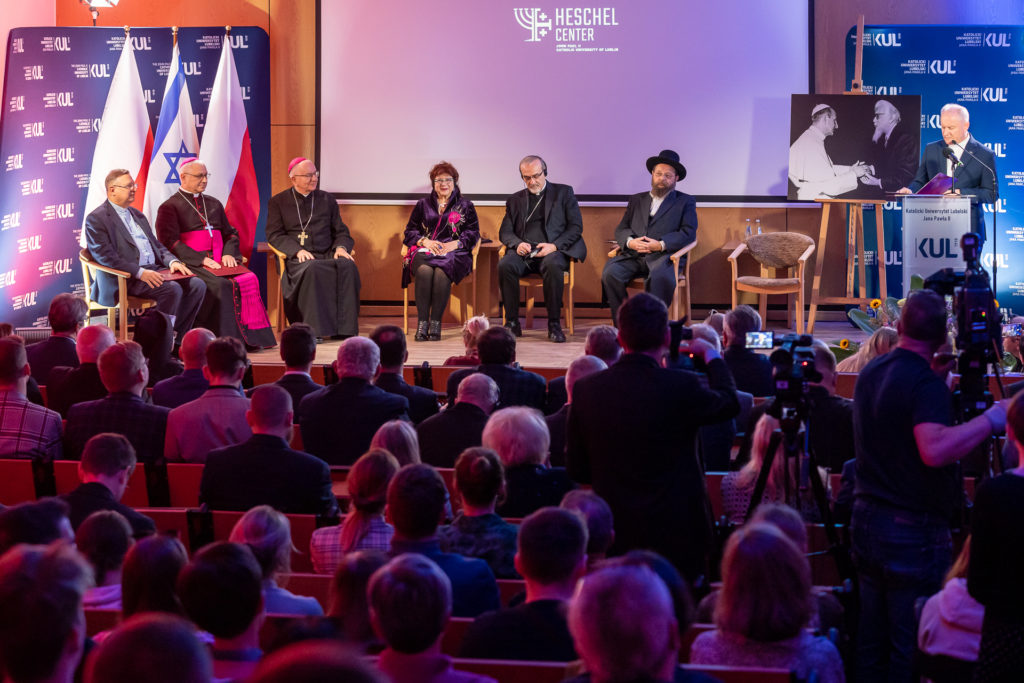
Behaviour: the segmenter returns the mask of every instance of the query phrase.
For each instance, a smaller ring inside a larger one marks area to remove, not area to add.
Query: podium
[[[902,198],[903,224],[903,292],[905,296],[909,291],[912,275],[919,275],[926,278],[942,268],[963,269],[963,261],[959,244],[961,235],[972,230],[972,203],[976,203],[976,197],[948,195],[908,195]]]

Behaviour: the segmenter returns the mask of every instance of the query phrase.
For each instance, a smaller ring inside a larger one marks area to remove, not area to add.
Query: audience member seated
[[[814,637],[806,629],[814,610],[809,564],[796,546],[776,526],[765,523],[752,523],[734,532],[726,543],[722,564],[723,584],[714,615],[715,630],[699,635],[691,648],[691,661],[695,664],[750,666],[790,669],[802,680],[816,673],[822,683],[845,681],[843,666],[835,646],[824,637]]]
[[[185,367],[182,373],[159,381],[153,386],[152,399],[154,404],[172,409],[199,398],[209,387],[210,383],[204,373],[206,365],[206,349],[215,338],[213,332],[205,328],[194,328],[184,335],[179,353]]]
[[[875,330],[867,341],[862,343],[856,353],[839,362],[836,367],[837,372],[850,373],[858,373],[872,360],[876,357],[887,353],[898,344],[898,335],[896,330],[890,327],[884,326]]]
[[[209,683],[212,679],[212,663],[208,649],[196,637],[190,624],[181,618],[164,614],[146,614],[127,620],[110,633],[101,646],[89,657],[86,678],[89,683],[124,683],[130,681],[144,681],[148,683]]]
[[[392,683],[477,683],[492,682],[491,678],[453,670],[451,659],[440,652],[440,641],[453,610],[453,589],[448,576],[430,558],[414,553],[402,553],[375,572],[368,586],[371,620],[374,630],[387,646],[378,659],[378,668],[390,677]]]
[[[467,366],[474,367],[480,364],[478,349],[478,342],[480,334],[491,326],[486,316],[474,316],[465,322],[462,329],[462,337],[465,348],[465,354],[452,356],[446,359],[442,365],[449,366]]]
[[[588,570],[592,570],[597,564],[605,559],[614,539],[614,522],[611,509],[605,500],[591,490],[577,489],[567,493],[560,502],[560,507],[576,512],[583,518],[588,532],[588,539],[586,551],[588,564]]]
[[[713,328],[720,337],[723,335],[724,329],[724,321],[725,315],[716,310],[712,309],[703,323]]]
[[[521,578],[514,565],[516,547],[517,527],[504,521],[495,511],[497,500],[505,493],[504,469],[500,459],[494,451],[480,447],[473,447],[463,452],[455,464],[454,473],[455,485],[462,503],[461,510],[450,524],[438,530],[442,550],[485,560],[497,579],[516,579]]]
[[[481,445],[483,431],[489,416],[499,401],[499,390],[494,380],[485,374],[473,373],[460,382],[456,402],[447,406],[442,412],[425,420],[417,428],[421,457],[424,462],[435,467],[453,468],[457,458],[465,449]]]
[[[724,314],[723,339],[725,349],[722,355],[736,383],[737,389],[751,394],[756,397],[773,396],[775,387],[772,378],[773,369],[768,356],[746,348],[746,333],[762,330],[762,321],[760,315],[750,306],[742,305]]]
[[[680,631],[671,596],[663,581],[647,566],[612,566],[600,568],[583,578],[569,606],[568,622],[575,646],[588,673],[571,679],[568,683],[629,683],[635,681],[672,681],[690,683],[705,683],[714,679],[678,668],[680,641]]]
[[[359,652],[335,642],[321,640],[296,643],[268,655],[258,666],[248,683],[389,683],[388,678],[374,668],[361,657]]]
[[[576,485],[570,480],[564,468],[552,468],[547,465],[550,439],[544,418],[539,411],[524,407],[500,409],[490,417],[482,435],[482,445],[498,453],[505,467],[506,494],[497,511],[502,517],[523,517],[543,507],[557,506],[565,494]]]
[[[370,442],[370,450],[380,449],[385,450],[392,454],[401,466],[419,463],[421,462],[417,431],[411,423],[405,420],[391,420],[381,425]]]
[[[179,539],[166,535],[153,535],[137,541],[128,551],[122,567],[122,617],[126,620],[136,614],[161,613],[184,616],[185,612],[177,593],[177,580],[188,561],[186,550]]]
[[[164,454],[168,462],[204,463],[211,450],[243,443],[253,435],[246,417],[251,404],[241,391],[242,379],[249,365],[244,344],[235,337],[222,337],[210,342],[206,350],[207,362],[204,372],[211,385],[199,398],[171,410],[168,418]]]
[[[268,505],[259,505],[246,512],[233,528],[229,538],[230,542],[248,545],[259,563],[262,572],[264,609],[267,613],[303,616],[323,616],[323,609],[314,597],[294,595],[277,583],[277,576],[290,572],[292,545],[289,520],[284,515]]]
[[[56,543],[46,547],[26,545],[13,549],[0,559],[0,661],[4,670],[4,681],[11,683],[71,683],[76,669],[83,654],[86,635],[82,599],[92,579],[92,573],[86,562],[69,544]]]
[[[820,466],[839,474],[844,463],[855,457],[853,429],[853,401],[835,394],[837,377],[835,356],[826,343],[815,339],[812,346],[815,359],[815,368],[822,376],[821,382],[808,383],[807,394],[809,405],[806,424],[809,431],[808,440]],[[737,464],[744,465],[749,460],[752,441],[752,430],[748,430],[737,456]],[[751,425],[755,424],[774,401],[774,397],[753,409],[750,414]]]
[[[154,308],[146,310],[136,321],[132,339],[141,345],[149,367],[149,387],[153,387],[156,383],[168,378],[180,375],[184,369],[183,363],[172,355],[174,345],[175,331],[170,316]]]
[[[74,532],[68,518],[68,505],[58,498],[44,498],[37,501],[24,503],[0,510],[0,557],[18,544],[46,545],[59,540],[74,542]]]
[[[30,402],[40,406],[47,407],[38,384],[34,378],[29,376],[26,387],[26,396]],[[9,323],[0,323],[0,338],[11,338],[20,341],[24,346],[24,338],[13,333],[14,327]]]
[[[310,374],[316,354],[316,337],[312,328],[306,323],[293,323],[281,333],[279,344],[280,356],[285,365],[285,372],[274,384],[283,388],[291,395],[293,407],[297,410],[302,400],[307,395],[324,387],[314,381]]]
[[[181,572],[177,584],[177,590],[186,613],[193,623],[214,637],[211,649],[214,678],[246,680],[252,673],[263,654],[259,646],[259,632],[265,616],[262,592],[262,580],[260,568],[252,552],[247,546],[226,542],[215,542],[199,550]]]
[[[698,431],[699,452],[705,471],[727,471],[731,469],[731,453],[736,434],[746,430],[753,405],[753,395],[743,391],[737,391],[736,395],[740,405],[740,413],[734,418],[711,424],[701,426]],[[698,323],[689,327],[694,338],[703,339],[721,353],[721,336],[709,325]]]
[[[30,376],[30,367],[27,361],[25,348],[20,339],[12,337],[0,338],[0,458],[20,458],[48,462],[62,457],[61,418],[58,413],[30,402],[26,397],[27,383]]]
[[[142,398],[148,379],[148,368],[140,346],[133,341],[116,343],[101,353],[98,363],[102,381],[108,392],[106,398],[76,404],[69,409],[65,436],[66,454],[69,459],[80,459],[86,443],[96,434],[110,432],[124,435],[132,445],[139,463],[162,463],[169,408],[147,404]]]
[[[480,364],[475,369],[467,368],[455,371],[449,377],[446,391],[449,403],[455,401],[460,382],[469,375],[478,372],[489,376],[498,384],[501,407],[517,406],[521,405],[543,410],[546,403],[546,382],[542,376],[514,367],[516,351],[516,339],[511,331],[503,326],[489,327],[481,333],[478,342]]]
[[[333,368],[339,378],[338,383],[321,389],[306,396],[297,410],[305,451],[319,457],[332,465],[350,466],[368,449],[373,435],[382,424],[393,419],[406,419],[409,405],[408,399],[392,394],[372,385],[371,381],[379,370],[380,350],[372,340],[362,337],[353,337],[341,342]]]
[[[337,502],[332,490],[330,471],[326,463],[312,455],[290,449],[288,445],[293,431],[291,396],[281,387],[269,385],[256,388],[244,417],[252,431],[252,436],[243,443],[212,451],[207,455],[200,484],[199,501],[211,509],[244,511],[261,504],[269,505],[284,513],[317,514],[332,517],[338,514]],[[237,400],[237,393],[230,401]]]
[[[618,339],[618,330],[610,325],[605,324],[595,326],[588,331],[585,341],[584,350],[584,355],[599,358],[609,367],[617,362],[622,353],[622,349]],[[548,380],[546,414],[550,416],[557,413],[568,402],[567,381],[567,375]]]
[[[374,572],[388,562],[389,558],[386,553],[376,550],[360,550],[345,555],[340,562],[333,578],[328,616],[338,623],[338,632],[343,640],[363,650],[378,650],[380,643],[374,632],[370,620],[367,587]]]
[[[947,575],[942,589],[926,601],[921,611],[917,635],[918,648],[922,653],[941,657],[940,667],[951,667],[958,666],[964,680],[969,680],[973,665],[977,661],[982,634],[985,608],[969,594],[967,582],[971,540],[968,536],[959,555]]]
[[[83,298],[67,293],[60,293],[51,300],[48,313],[48,320],[52,335],[45,340],[29,345],[26,349],[28,361],[32,369],[32,377],[41,385],[46,386],[50,384],[49,374],[52,368],[59,366],[77,367],[79,362],[76,350],[76,338],[88,315],[88,307]]]
[[[462,617],[474,617],[486,611],[500,607],[498,588],[493,574],[485,561],[441,551],[436,529],[443,512],[448,491],[439,473],[427,464],[417,464],[404,467],[392,478],[387,491],[387,516],[395,528],[391,544],[391,554],[395,556],[405,553],[419,553],[436,563],[450,579],[452,599],[452,615]]]
[[[759,419],[754,429],[752,450],[750,459],[739,471],[726,473],[721,482],[721,497],[725,515],[733,524],[741,524],[745,521],[758,479],[767,459],[773,431],[780,426],[779,420],[765,413]],[[763,494],[762,500],[766,502],[784,502],[797,504],[801,515],[809,522],[821,522],[821,514],[811,486],[804,488],[800,486],[803,452],[788,462],[781,439],[771,462],[771,468]],[[826,489],[826,499],[831,499],[830,481],[826,471],[819,467],[818,472]],[[787,489],[792,499],[786,500]],[[798,437],[799,444],[803,443],[802,437]],[[787,475],[789,479],[788,490],[786,482]]]
[[[566,399],[558,410],[544,417],[550,434],[549,461],[552,466],[565,467],[565,439],[569,408],[572,398],[572,389],[578,379],[603,370],[609,366],[600,358],[594,355],[585,355],[571,362],[564,377],[561,385],[563,390],[567,391]],[[605,325],[601,327],[611,327]]]
[[[567,605],[573,594],[578,580],[586,573],[587,561],[586,551],[587,530],[579,515],[559,508],[544,508],[532,514],[523,521],[518,538],[518,550],[515,556],[515,565],[525,579],[526,601],[521,605],[484,614],[477,618],[466,633],[459,653],[461,657],[495,659],[549,661],[573,661],[578,658],[566,620]]]
[[[409,402],[409,417],[413,423],[418,424],[439,411],[437,395],[432,389],[411,385],[405,382],[402,373],[404,364],[408,358],[407,342],[405,333],[400,327],[393,325],[380,325],[371,333],[370,338],[380,348],[380,359],[381,371],[373,383],[378,387],[390,393],[406,397]]]
[[[340,525],[319,528],[313,533],[310,544],[310,554],[315,572],[323,574],[333,574],[342,563],[347,554],[361,550],[389,550],[394,530],[383,518],[388,487],[393,476],[398,472],[400,465],[390,453],[384,450],[371,450],[358,459],[346,479],[349,497],[349,510]]]
[[[626,566],[645,567],[651,570],[662,581],[669,592],[671,598],[680,636],[684,636],[694,620],[694,609],[692,597],[687,583],[677,569],[666,559],[654,551],[646,550],[633,550],[623,555],[606,561],[600,567]],[[679,675],[680,669],[675,674]]]
[[[126,519],[114,510],[102,510],[93,513],[78,527],[75,537],[75,544],[79,552],[87,559],[93,570],[94,581],[83,597],[83,607],[121,609],[121,575],[124,558],[132,543],[132,530]]]
[[[62,417],[66,417],[70,406],[81,402],[100,399],[108,394],[101,380],[98,367],[98,358],[103,351],[115,343],[115,335],[105,324],[84,327],[78,334],[76,348],[79,363],[78,367],[58,366],[51,369],[47,389],[47,407],[60,413]]]
[[[87,443],[78,466],[78,473],[81,485],[60,497],[69,505],[69,518],[73,527],[77,530],[82,522],[94,512],[105,510],[116,511],[129,522],[134,538],[140,539],[155,532],[154,522],[148,517],[121,503],[136,464],[135,450],[125,436],[112,433],[102,433],[91,438]]]

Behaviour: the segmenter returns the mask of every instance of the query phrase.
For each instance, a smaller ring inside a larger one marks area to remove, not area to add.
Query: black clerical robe
[[[337,203],[330,194],[321,190],[314,190],[305,197],[291,188],[270,198],[268,206],[267,236],[269,243],[286,255],[285,271],[282,276],[282,290],[286,315],[291,322],[304,322],[312,326],[319,337],[357,335],[360,282],[358,270],[354,262],[345,258],[334,259],[335,248],[342,247],[351,253],[354,243],[347,227],[341,219]],[[299,262],[296,254],[303,249],[311,253],[315,260]]]

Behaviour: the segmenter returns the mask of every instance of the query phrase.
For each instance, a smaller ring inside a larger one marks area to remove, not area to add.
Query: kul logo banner
[[[921,148],[941,138],[939,112],[944,103],[958,103],[970,110],[970,135],[994,152],[1000,200],[995,204],[982,207],[987,236],[981,264],[990,272],[998,264],[996,296],[1002,308],[1011,308],[1018,314],[1024,312],[1024,28],[1013,26],[945,26],[897,25],[865,27],[863,46],[863,80],[865,93],[874,100],[896,95],[921,95]],[[885,246],[889,294],[902,296],[903,255],[901,203],[894,200],[883,205],[886,233]],[[856,35],[855,27],[847,34],[847,82],[853,75]],[[864,231],[869,265],[877,260],[874,229]],[[873,225],[874,218],[869,212],[865,214],[865,225]],[[877,285],[872,278],[867,285],[877,293]],[[907,245],[906,249],[918,249],[921,245]],[[935,271],[916,273],[928,277]]]
[[[117,65],[124,51],[125,36],[122,28],[16,28],[10,33],[0,124],[0,157],[4,162],[0,194],[0,260],[0,320],[19,327],[45,326],[49,299],[61,292],[82,293],[83,283],[77,256],[82,224],[94,207],[87,200],[101,122]],[[269,44],[267,33],[258,27],[233,27],[229,38],[236,66],[238,89],[243,103],[259,200],[254,242],[265,238],[266,202],[270,197]],[[166,193],[178,187],[176,174],[170,173],[171,158],[156,147],[168,122],[160,120],[173,62],[171,28],[132,28],[131,46],[153,139],[146,193],[153,191],[155,180],[162,180]],[[180,27],[178,35],[180,66],[200,145],[226,33],[222,27]],[[130,167],[130,159],[114,166]],[[178,100],[180,114],[184,97]],[[217,196],[227,204],[228,196]]]

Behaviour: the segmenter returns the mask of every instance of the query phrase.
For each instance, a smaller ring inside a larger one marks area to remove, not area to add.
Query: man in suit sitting
[[[746,347],[746,333],[762,330],[762,321],[760,315],[751,306],[741,305],[726,313],[723,325],[723,342],[725,349],[722,355],[736,383],[738,390],[747,392],[756,397],[774,396],[775,387],[772,377],[773,369],[768,357]]]
[[[618,330],[610,325],[597,325],[589,330],[586,336],[584,348],[584,354],[588,356],[594,356],[602,360],[609,367],[617,362],[623,351],[618,340]],[[547,389],[547,405],[545,413],[551,415],[559,411],[567,402],[566,375],[549,379]]]
[[[131,526],[133,535],[136,540],[156,532],[153,520],[120,502],[125,492],[137,462],[135,451],[126,437],[119,434],[101,433],[91,438],[87,443],[78,468],[81,485],[61,497],[69,504],[69,519],[73,528],[77,530],[78,526],[92,513],[102,510],[113,510],[124,516]]]
[[[179,354],[185,368],[181,374],[161,380],[154,385],[152,395],[153,403],[173,409],[199,398],[209,387],[209,381],[204,374],[206,363],[206,349],[215,338],[212,331],[202,327],[189,330],[182,340]]]
[[[397,556],[407,553],[418,553],[434,561],[450,579],[453,598],[452,615],[459,617],[474,617],[486,611],[497,609],[500,605],[497,585],[491,569],[484,560],[441,551],[436,529],[444,510],[447,492],[443,479],[433,467],[423,464],[413,464],[402,468],[392,479],[388,487],[386,507],[388,518],[395,528],[391,544],[391,555]]]
[[[528,273],[542,274],[545,306],[548,316],[548,337],[553,342],[564,343],[566,338],[560,324],[564,279],[570,260],[585,261],[586,246],[582,236],[582,216],[572,186],[547,182],[547,164],[540,156],[528,155],[519,163],[519,173],[527,188],[512,195],[506,202],[506,211],[499,230],[499,238],[508,250],[497,266],[507,326],[517,338],[523,335],[519,319],[519,278]]]
[[[84,328],[78,335],[76,349],[79,363],[77,367],[67,366],[54,367],[50,372],[49,383],[47,387],[47,402],[49,407],[66,417],[70,406],[85,401],[103,398],[107,393],[100,377],[97,362],[100,354],[116,342],[114,334],[107,325],[92,325]]]
[[[373,384],[390,393],[406,397],[409,402],[409,416],[413,423],[418,424],[439,411],[437,396],[432,389],[407,384],[402,375],[403,365],[408,358],[406,335],[400,327],[393,325],[380,325],[371,333],[370,339],[379,346],[381,370]]]
[[[607,369],[608,365],[599,357],[591,355],[585,355],[572,361],[567,370],[564,385],[567,389],[568,399],[564,405],[556,412],[545,417],[550,436],[550,451],[549,462],[552,467],[565,467],[565,437],[567,421],[575,383],[580,379],[589,375]]]
[[[444,411],[423,421],[417,428],[421,459],[425,463],[442,468],[453,468],[459,456],[465,449],[481,445],[483,432],[489,416],[499,401],[499,389],[493,379],[481,373],[472,373],[460,382],[455,403],[448,406]]]
[[[67,293],[60,293],[51,300],[48,313],[48,320],[51,330],[51,336],[45,340],[27,346],[26,351],[33,378],[41,385],[48,386],[50,382],[50,375],[52,368],[60,366],[77,367],[80,362],[76,353],[76,339],[79,331],[82,327],[89,310],[83,298]]]
[[[211,509],[244,511],[261,504],[270,505],[280,512],[334,516],[338,514],[337,502],[332,492],[329,467],[320,458],[288,448],[292,432],[292,399],[285,390],[275,385],[265,385],[254,390],[246,417],[254,435],[247,442],[212,451],[207,457],[200,484],[199,501]]]
[[[293,323],[282,332],[279,342],[279,353],[285,365],[285,373],[274,383],[287,391],[291,396],[293,409],[297,410],[304,396],[324,388],[312,379],[310,373],[316,353],[316,337],[311,326],[304,323]]]
[[[339,378],[339,382],[307,395],[299,406],[298,415],[305,450],[332,465],[350,466],[368,449],[374,434],[381,425],[393,419],[408,419],[409,402],[405,397],[392,394],[370,384],[380,368],[380,350],[372,340],[364,337],[351,337],[339,346],[334,368]]]
[[[574,482],[593,485],[593,490],[610,504],[615,520],[615,544],[611,552],[620,553],[636,548],[650,548],[667,557],[691,582],[706,572],[706,554],[711,544],[711,521],[709,517],[703,471],[696,452],[696,430],[701,426],[735,417],[739,407],[729,369],[713,346],[698,338],[689,342],[689,351],[702,358],[707,366],[707,376],[660,366],[670,341],[667,306],[653,295],[640,293],[624,302],[619,317],[620,340],[626,353],[612,368],[581,379],[576,383],[567,428],[567,469]]]
[[[627,297],[627,284],[636,276],[645,276],[645,289],[667,305],[671,304],[677,284],[670,255],[695,240],[698,222],[694,197],[675,190],[676,183],[686,177],[686,169],[680,162],[679,154],[671,150],[664,150],[658,156],[650,157],[645,164],[652,175],[651,190],[639,193],[630,197],[625,214],[615,230],[614,237],[620,252],[607,262],[602,273],[602,282],[611,310],[612,324],[617,326],[618,309]]]
[[[488,375],[497,383],[500,393],[500,407],[523,405],[543,410],[546,402],[546,383],[543,376],[514,367],[516,347],[516,339],[507,327],[490,327],[481,334],[478,341],[478,348],[481,364],[476,368],[467,368],[451,373],[447,383],[447,392],[449,403],[455,398],[460,382],[472,373],[478,372]]]
[[[172,281],[165,281],[159,270],[165,268],[174,273],[191,276],[191,272],[183,262],[173,256],[156,238],[145,216],[131,205],[135,198],[136,185],[128,170],[116,169],[106,175],[107,200],[88,215],[85,226],[87,247],[92,256],[99,264],[130,273],[126,291],[129,295],[156,300],[156,308],[172,318],[178,345],[192,325],[206,293],[206,286],[200,278],[193,277]],[[97,271],[93,283],[92,297],[102,305],[115,306],[118,289],[116,276]]]
[[[147,463],[162,462],[168,411],[165,407],[149,405],[141,398],[149,380],[148,366],[140,345],[135,342],[129,341],[114,344],[101,353],[98,362],[100,375],[108,394],[105,398],[76,404],[69,409],[65,436],[66,454],[69,459],[80,459],[87,441],[96,434],[110,432],[122,434],[128,438],[140,462]]]
[[[999,199],[995,175],[995,157],[991,151],[968,133],[970,121],[968,109],[962,105],[950,103],[943,106],[940,111],[941,140],[932,142],[925,146],[915,179],[908,186],[900,189],[899,194],[915,193],[936,175],[942,173],[953,178],[952,188],[948,194],[977,197],[977,204],[993,204]],[[973,231],[985,241],[986,233],[981,207],[972,203],[971,215]],[[946,159],[943,151],[947,148],[951,149],[954,159]]]

